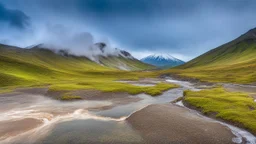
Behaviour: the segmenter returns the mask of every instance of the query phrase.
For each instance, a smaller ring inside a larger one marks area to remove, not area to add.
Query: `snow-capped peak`
[[[152,54],[154,55],[150,55],[140,60],[144,60],[149,58],[151,59],[160,60],[158,61],[165,60],[180,61],[180,60],[174,57],[169,54]]]
[[[174,57],[169,54],[152,54],[154,55],[150,55],[140,60],[143,61],[145,63],[147,63],[155,66],[162,67],[170,67],[180,65],[184,63],[183,61],[178,59]]]
[[[176,60],[178,60],[169,54],[156,54],[148,56],[154,58],[159,59],[165,59]]]

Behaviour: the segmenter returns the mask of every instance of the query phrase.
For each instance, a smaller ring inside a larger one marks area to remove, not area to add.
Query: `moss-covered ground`
[[[250,97],[247,93],[234,92],[230,92],[225,90],[221,87],[199,91],[185,91],[184,94],[184,101],[190,105],[194,106],[200,109],[204,114],[209,115],[213,114],[218,118],[225,120],[239,126],[247,129],[256,134],[256,104],[253,99],[254,98]]]
[[[214,82],[222,82],[237,83],[248,84],[256,82],[256,44],[255,40],[245,39],[247,40],[240,41],[236,40],[229,43],[225,44],[202,55],[192,60],[181,66],[171,69],[160,72],[162,73],[173,73],[181,76],[199,79],[203,81]]]
[[[137,80],[141,78],[153,77],[157,77],[157,74],[153,72],[135,71],[123,71],[109,67],[103,66],[84,57],[72,56],[66,57],[55,53],[46,49],[22,49],[13,47],[9,47],[4,45],[0,45],[0,92],[7,92],[17,87],[48,86],[50,91],[68,91],[89,89],[98,90],[105,92],[127,92],[131,94],[146,93],[153,96],[161,94],[165,90],[177,87],[176,85],[164,83],[160,83],[152,87],[146,87],[131,85],[131,84],[116,82],[119,80]],[[145,65],[137,64],[135,65],[143,70]],[[130,60],[129,63],[132,65]]]

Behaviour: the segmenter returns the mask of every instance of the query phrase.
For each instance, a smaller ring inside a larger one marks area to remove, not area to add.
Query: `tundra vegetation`
[[[219,47],[215,48],[204,54],[190,61],[185,64],[175,68],[163,71],[162,73],[174,73],[181,76],[186,77],[200,79],[201,81],[216,82],[223,82],[234,83],[247,84],[256,83],[256,44],[254,35],[256,34],[256,29],[252,29],[247,33],[232,41]]]
[[[131,84],[118,82],[120,80],[137,80],[141,78],[153,77],[157,77],[157,74],[152,72],[132,71],[132,72],[120,70],[110,67],[104,66],[90,60],[85,57],[71,55],[67,56],[59,55],[47,49],[24,49],[2,45],[0,47],[0,63],[1,67],[0,72],[0,92],[7,92],[18,87],[38,87],[40,86],[49,87],[49,91],[62,91],[85,90],[85,89],[92,90],[97,90],[105,92],[125,92],[132,94],[146,93],[153,96],[156,96],[169,89],[178,87],[177,85],[166,83],[159,83],[154,86],[147,87],[141,86],[136,86]],[[134,60],[135,66],[141,68],[141,70],[151,66],[143,64],[137,60]],[[78,99],[78,97],[69,95],[69,96],[64,95],[60,98],[64,100],[71,99]],[[132,65],[130,60],[126,65]],[[110,61],[117,58],[112,57]],[[104,59],[105,63],[109,60]],[[118,60],[124,60],[122,58]]]
[[[248,84],[255,85],[256,81],[256,40],[255,42],[256,27],[232,41],[213,49],[206,53],[192,60],[185,64],[180,66],[173,69],[168,70],[161,72],[166,74],[173,73],[184,77],[195,78],[204,81],[216,83],[217,82],[233,83]],[[252,96],[251,98],[248,93],[234,92],[230,92],[225,90],[221,87],[217,87],[212,89],[204,90],[198,92],[188,91],[184,91],[184,102],[188,104],[193,107],[195,107],[202,111],[204,114],[211,115],[239,126],[247,129],[256,134],[256,104]]]
[[[114,57],[101,57],[97,63],[92,61],[87,58],[82,56],[66,55],[59,55],[50,50],[37,48],[31,49],[23,49],[4,45],[0,45],[0,93],[9,92],[18,87],[49,87],[49,91],[57,92],[61,91],[65,91],[60,99],[65,100],[82,99],[76,95],[72,95],[72,91],[81,90],[98,90],[104,92],[125,92],[131,94],[145,93],[154,96],[161,94],[165,90],[178,87],[177,85],[168,83],[159,83],[154,86],[137,86],[127,83],[120,83],[119,80],[137,80],[145,78],[155,78],[164,75],[170,75],[174,74],[184,77],[199,79],[201,81],[214,82],[222,82],[248,84],[255,84],[256,80],[256,46],[255,39],[256,29],[252,29],[247,33],[236,39],[228,43],[214,49],[190,61],[185,64],[171,69],[156,71],[144,71],[154,67],[144,64],[137,60]],[[212,114],[218,118],[228,121],[236,125],[246,128],[256,134],[256,106],[252,97],[245,93],[233,92],[229,92],[220,87],[211,89],[203,90],[198,92],[188,91],[184,91],[184,101],[191,106],[197,107],[205,114]],[[130,68],[135,71],[117,70],[119,62]]]
[[[197,108],[203,112],[204,114],[225,120],[232,123],[233,124],[247,129],[256,134],[256,103],[255,103],[253,98],[248,95],[249,94],[238,92],[230,92],[221,87],[217,87],[217,88],[208,89],[199,91],[184,91],[184,102],[191,106],[193,106]]]

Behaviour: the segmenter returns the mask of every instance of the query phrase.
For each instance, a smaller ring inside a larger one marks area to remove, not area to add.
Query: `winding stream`
[[[197,91],[201,89],[196,87],[192,83],[170,79],[165,81],[180,85],[181,87],[164,92],[161,96],[153,97],[145,94],[141,94],[134,96],[128,96],[132,99],[140,99],[140,100],[121,105],[116,105],[112,100],[98,100],[92,101],[86,100],[80,101],[66,102],[58,101],[42,95],[19,93],[8,94],[0,96],[0,143],[22,143],[26,144],[31,143],[45,143],[49,144],[60,143],[101,143],[141,143],[143,140],[139,133],[130,126],[125,120],[128,117],[133,113],[151,104],[155,104],[168,103],[182,96],[184,90],[188,89]],[[205,118],[205,120],[219,123],[229,128],[236,137],[233,138],[233,142],[237,143],[241,143],[243,138],[248,143],[255,144],[256,140],[255,136],[248,132],[239,128],[203,116],[191,109],[191,112]],[[178,102],[177,105],[183,106],[181,102]]]

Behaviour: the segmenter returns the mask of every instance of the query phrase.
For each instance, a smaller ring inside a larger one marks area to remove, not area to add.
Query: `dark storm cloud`
[[[29,17],[22,12],[23,11],[9,9],[5,8],[4,5],[3,6],[0,2],[0,22],[7,23],[12,26],[14,27],[23,29],[24,28],[29,24]]]
[[[26,2],[18,0],[2,1],[5,5],[13,9],[17,9],[21,10],[31,17],[32,22],[37,29],[41,29],[42,23],[61,24],[75,31],[87,31],[95,35],[101,35],[108,38],[117,45],[130,51],[138,57],[142,57],[146,54],[153,53],[170,53],[178,56],[186,60],[190,59],[224,43],[237,37],[248,30],[256,26],[256,21],[255,17],[256,9],[256,1],[250,0],[196,0],[191,1],[189,0],[26,0]]]

